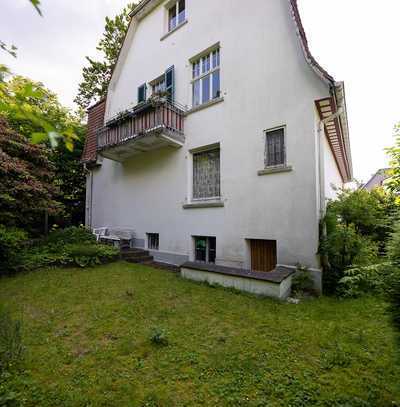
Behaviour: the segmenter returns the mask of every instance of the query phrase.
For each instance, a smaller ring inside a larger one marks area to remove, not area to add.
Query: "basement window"
[[[195,261],[206,263],[215,263],[216,257],[216,237],[195,237]]]
[[[149,233],[147,234],[148,242],[148,249],[153,250],[159,250],[159,234],[155,233]]]

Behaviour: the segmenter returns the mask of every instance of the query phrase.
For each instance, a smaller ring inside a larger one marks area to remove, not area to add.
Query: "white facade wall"
[[[325,188],[325,196],[327,200],[331,199],[335,199],[338,193],[338,188],[342,188],[344,184],[337,165],[335,159],[326,137],[324,137],[324,142],[323,146],[324,150],[324,170],[325,182],[324,180]]]
[[[175,65],[176,83],[176,102],[191,106],[191,65],[188,60],[219,41],[221,49],[221,85],[223,102],[189,115],[185,119],[185,146],[177,151],[167,148],[137,156],[122,164],[105,159],[101,168],[94,170],[92,206],[92,227],[122,226],[134,228],[139,242],[143,242],[147,233],[160,233],[160,254],[167,253],[178,262],[193,258],[193,235],[217,236],[217,264],[250,267],[246,239],[273,239],[278,241],[278,263],[284,265],[303,264],[313,268],[320,268],[317,257],[319,212],[318,208],[317,163],[314,101],[329,96],[328,89],[306,63],[289,9],[288,2],[283,0],[252,0],[251,7],[238,0],[186,0],[188,23],[160,42],[165,31],[165,6],[159,7],[132,28],[109,90],[106,114],[107,119],[137,103],[137,87],[154,79],[171,66]],[[221,154],[221,185],[224,208],[183,209],[183,205],[190,201],[191,149],[220,142]],[[257,171],[264,169],[265,129],[286,125],[287,164],[294,168],[291,172],[258,176]]]

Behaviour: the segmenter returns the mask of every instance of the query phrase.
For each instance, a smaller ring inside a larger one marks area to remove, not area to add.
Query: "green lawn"
[[[24,342],[26,349],[24,364],[26,372],[17,382],[29,406],[315,406],[398,406],[400,401],[400,368],[395,362],[393,331],[390,326],[383,301],[372,299],[338,301],[327,298],[292,305],[186,281],[172,273],[124,263],[116,263],[88,270],[69,269],[47,270],[0,280],[0,300],[8,304],[15,317],[23,321]],[[155,345],[150,339],[153,328],[167,330],[168,346]]]

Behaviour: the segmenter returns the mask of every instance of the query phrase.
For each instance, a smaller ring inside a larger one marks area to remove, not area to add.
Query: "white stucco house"
[[[143,0],[131,13],[132,20],[109,86],[107,98],[89,109],[89,133],[83,157],[87,170],[87,199],[86,222],[89,227],[125,227],[135,230],[134,247],[147,249],[156,261],[178,265],[196,263],[206,272],[218,271],[218,267],[259,272],[270,272],[280,268],[291,269],[300,264],[308,266],[319,280],[320,263],[318,256],[319,224],[327,199],[335,197],[334,186],[339,187],[353,178],[344,84],[333,79],[312,57],[301,21],[296,0],[251,0],[251,6],[235,0]]]

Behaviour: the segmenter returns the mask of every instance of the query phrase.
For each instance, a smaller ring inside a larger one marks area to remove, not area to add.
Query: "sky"
[[[345,81],[354,173],[355,178],[361,181],[367,181],[371,175],[389,164],[383,148],[393,145],[393,128],[396,122],[400,122],[400,79],[400,54],[399,50],[400,28],[399,20],[400,10],[400,0],[298,0],[301,14],[312,52],[317,60],[336,80]],[[0,53],[0,63],[5,63],[14,72],[42,82],[50,89],[58,94],[61,102],[72,109],[86,55],[96,57],[96,46],[103,32],[105,16],[114,16],[127,4],[129,0],[42,0],[43,18],[39,17],[27,0],[0,0],[1,5],[0,20],[0,39],[9,44],[15,44],[18,48],[18,58],[14,59],[4,53]]]

